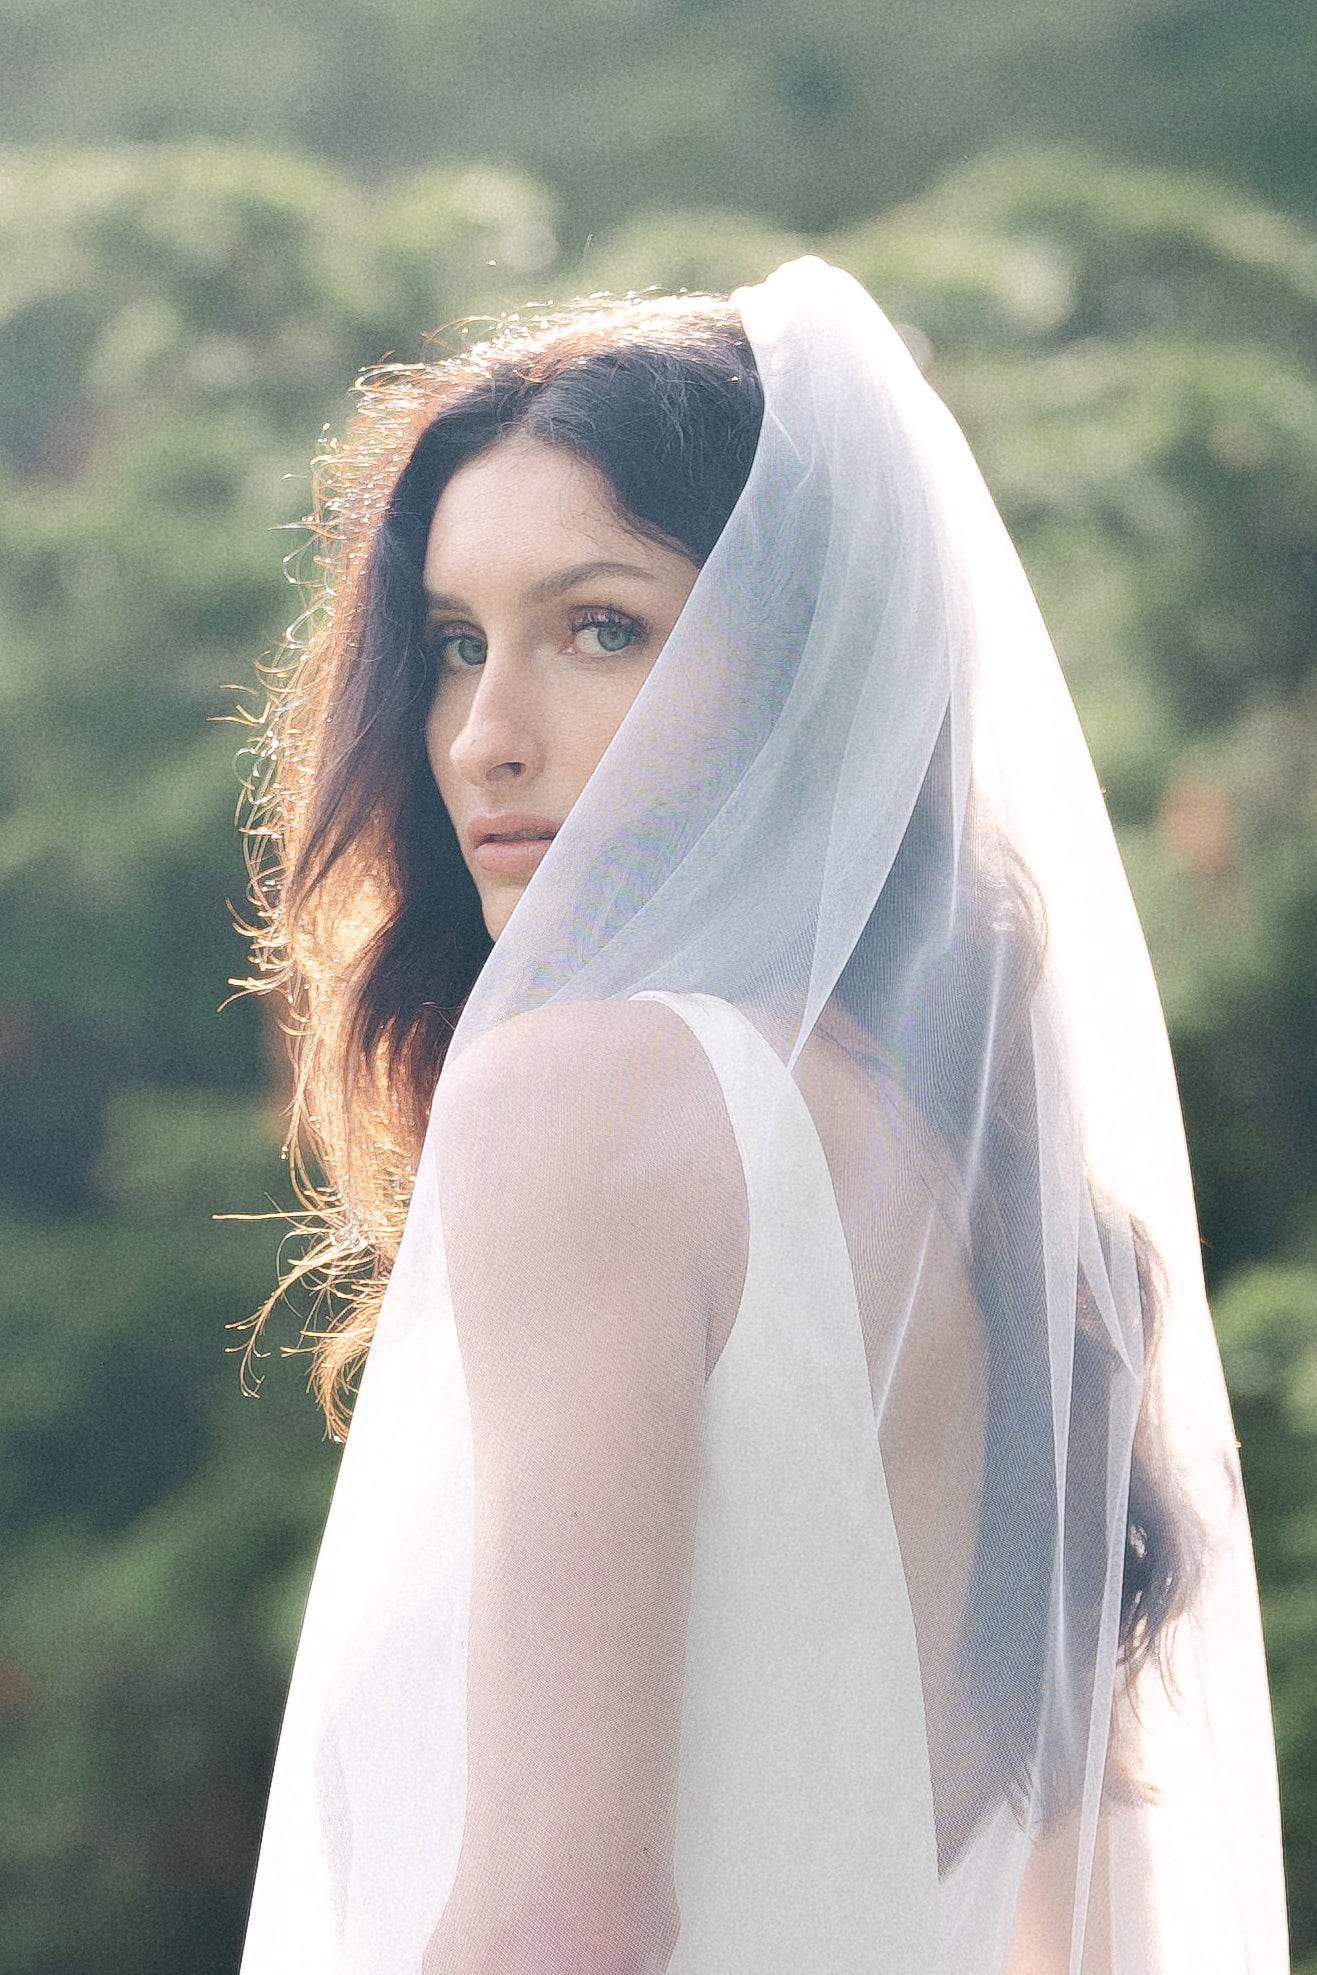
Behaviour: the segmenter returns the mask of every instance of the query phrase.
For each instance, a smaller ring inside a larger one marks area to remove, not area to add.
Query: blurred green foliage
[[[8,1368],[0,1397],[0,1733],[0,1975],[233,1968],[280,1705],[335,1462],[294,1368],[271,1366],[258,1404],[243,1399],[225,1337],[273,1280],[279,1224],[210,1221],[288,1200],[277,1151],[278,1046],[252,1002],[215,1010],[243,956],[226,912],[245,884],[231,824],[242,730],[216,721],[299,604],[279,565],[299,568],[310,456],[359,365],[423,354],[423,331],[503,303],[631,284],[730,286],[811,245],[854,269],[892,313],[966,427],[1038,588],[1099,764],[1154,951],[1179,1064],[1216,1304],[1257,1533],[1286,1797],[1297,1947],[1317,1957],[1317,1669],[1317,1055],[1317,241],[1297,222],[1201,178],[1102,162],[1075,150],[992,152],[872,221],[855,221],[859,198],[751,199],[748,179],[702,177],[755,209],[654,213],[618,189],[619,225],[582,252],[558,253],[556,204],[533,180],[481,166],[360,185],[327,165],[243,147],[144,145],[104,152],[29,150],[0,161],[0,1149],[0,1328]],[[673,0],[669,37],[733,32],[738,7]],[[372,33],[422,36],[431,14],[398,0],[357,11]],[[85,14],[68,6],[22,13],[30,59]],[[1155,9],[1097,8],[1092,34],[1150,24]],[[302,44],[283,9],[261,15],[288,63]],[[207,103],[217,128],[246,112],[237,80]],[[283,71],[246,60],[256,101],[278,96]],[[201,18],[201,37],[241,32],[241,11]],[[815,209],[846,216],[844,230],[804,236]],[[841,7],[821,17],[820,36],[854,31]],[[477,36],[476,10],[462,9],[451,33]],[[828,98],[821,65],[800,100]]]
[[[307,510],[310,453],[361,362],[392,350],[419,356],[422,330],[480,302],[490,263],[553,251],[545,196],[514,177],[479,169],[396,182],[382,205],[312,164],[198,146],[184,151],[12,155],[0,165],[0,1088],[0,1329],[9,1366],[0,1399],[0,1741],[8,1784],[0,1796],[0,1969],[20,1974],[232,1968],[271,1750],[312,1549],[335,1463],[297,1376],[274,1377],[259,1408],[242,1399],[225,1329],[262,1301],[274,1278],[279,1227],[211,1225],[212,1213],[288,1204],[278,1157],[277,1057],[253,1003],[215,1010],[243,957],[226,908],[245,888],[233,821],[242,730],[219,720],[297,605],[280,563],[302,538],[279,533]]]
[[[1070,8],[1053,0],[883,0],[560,0],[550,8],[535,0],[324,0],[229,0],[220,8],[164,0],[0,0],[0,124],[11,141],[158,142],[196,136],[288,146],[380,176],[422,158],[507,161],[542,179],[563,202],[570,245],[626,219],[642,204],[691,207],[709,200],[815,230],[832,228],[923,190],[935,174],[1001,143],[1079,142],[1143,162],[1228,172],[1271,200],[1312,215],[1317,184],[1317,14],[1306,0],[1092,0]]]

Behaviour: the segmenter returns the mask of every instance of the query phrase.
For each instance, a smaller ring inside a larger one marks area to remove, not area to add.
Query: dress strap
[[[850,1260],[826,1156],[805,1097],[775,1051],[746,1015],[723,999],[705,994],[650,991],[632,998],[662,1000],[692,1031],[719,1082],[743,1168],[747,1196],[749,1248],[745,1294],[730,1339],[711,1378],[717,1382],[726,1360],[755,1357],[762,1348],[780,1361],[798,1358],[816,1361],[822,1350],[847,1401],[850,1432],[858,1443],[875,1437],[868,1375]],[[810,1259],[810,1294],[793,1301],[777,1293],[807,1255]],[[766,1333],[777,1332],[771,1347]]]
[[[765,1038],[735,1005],[705,994],[660,992],[634,997],[664,1001],[690,1028],[719,1080],[744,1168],[750,1221],[746,1282],[734,1325],[706,1385],[700,1522],[692,1576],[676,1866],[684,1930],[669,1975],[695,1975],[732,1966],[846,1969],[871,1969],[875,1941],[902,1975],[935,1975],[937,1876],[931,1780],[914,1622],[882,1464],[850,1260],[825,1154],[803,1093]],[[728,1912],[728,1887],[735,1887],[747,1959],[732,1964],[715,1916]]]
[[[629,998],[633,1001],[661,1001],[691,1029],[721,1087],[746,1179],[752,1219],[769,1160],[780,1164],[788,1148],[797,1155],[789,1163],[825,1163],[808,1104],[782,1060],[742,1010],[712,993],[675,993],[664,988],[649,988]]]

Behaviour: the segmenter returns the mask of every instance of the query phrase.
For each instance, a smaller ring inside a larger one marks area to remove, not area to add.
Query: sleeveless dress
[[[713,996],[660,993],[700,1042],[721,1087],[744,1168],[749,1211],[748,1266],[738,1316],[707,1384],[683,1706],[675,1868],[682,1927],[669,1975],[984,1975],[1003,1966],[1023,1838],[1009,1814],[993,1820],[940,1884],[915,1628],[880,1455],[850,1261],[824,1154],[803,1096],[767,1043],[742,1013]],[[464,1819],[466,1639],[471,1577],[473,1501],[470,1419],[442,1262],[435,1175],[428,1147],[359,1397],[311,1590],[274,1775],[241,1975],[414,1975],[453,1882]],[[427,1424],[400,1434],[397,1418]]]

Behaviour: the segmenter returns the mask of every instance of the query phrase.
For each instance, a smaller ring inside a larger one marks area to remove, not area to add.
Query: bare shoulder
[[[435,1109],[437,1176],[449,1266],[464,1352],[475,1366],[484,1342],[498,1355],[512,1309],[524,1345],[531,1328],[551,1352],[597,1349],[608,1363],[616,1363],[620,1337],[632,1353],[658,1349],[672,1377],[684,1377],[671,1343],[682,1337],[706,1373],[738,1306],[748,1259],[749,1213],[742,1165],[720,1086],[701,1047],[680,1017],[662,1003],[607,1002],[556,1005],[520,1016],[474,1043],[441,1079]]]
[[[506,1114],[552,1116],[563,1126],[580,1117],[619,1124],[678,1107],[683,1113],[705,1111],[709,1121],[722,1107],[721,1094],[707,1057],[687,1025],[666,1004],[654,1001],[612,1000],[595,1002],[561,1002],[523,1013],[483,1035],[444,1070],[435,1099],[440,1126],[471,1125],[492,1107]]]
[[[614,1202],[641,1190],[673,1216],[698,1203],[707,1210],[709,1189],[730,1202],[744,1197],[741,1164],[720,1086],[702,1047],[682,1019],[662,1002],[617,1000],[553,1004],[518,1016],[478,1039],[444,1071],[435,1098],[435,1131],[440,1170],[497,1168],[523,1176],[538,1189],[552,1176]]]

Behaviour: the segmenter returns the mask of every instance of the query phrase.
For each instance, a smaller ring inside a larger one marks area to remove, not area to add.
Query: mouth
[[[527,875],[537,867],[557,831],[557,824],[546,818],[522,816],[475,818],[467,828],[474,862],[481,869],[494,873],[513,875]]]
[[[551,836],[493,836],[483,839],[474,849],[474,861],[481,869],[491,873],[527,875],[537,867],[552,842]]]

